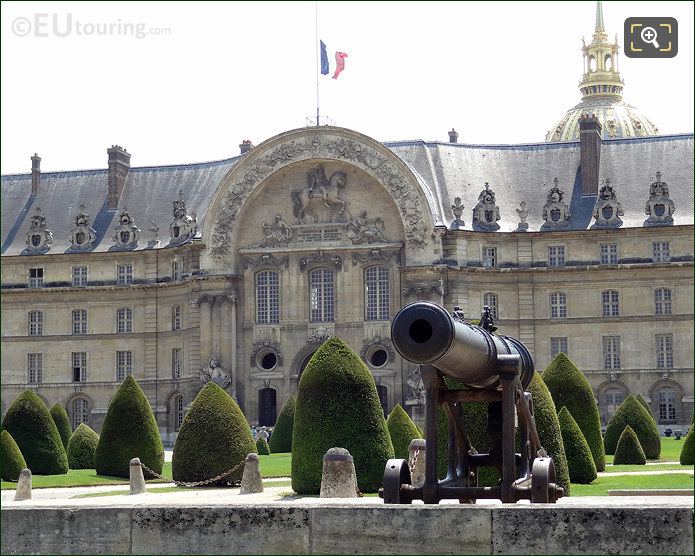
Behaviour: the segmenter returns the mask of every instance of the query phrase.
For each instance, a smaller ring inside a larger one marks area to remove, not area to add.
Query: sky
[[[257,144],[281,132],[305,126],[316,113],[316,10],[318,14],[318,33],[331,54],[337,50],[347,53],[346,68],[337,80],[320,77],[320,112],[334,125],[350,128],[382,141],[416,139],[447,141],[450,128],[458,130],[460,143],[495,144],[543,142],[546,133],[581,98],[577,86],[582,74],[581,36],[590,41],[595,21],[595,2],[476,2],[317,2],[287,2],[3,2],[1,6],[1,136],[0,169],[3,174],[29,172],[34,151],[42,157],[41,171],[107,167],[106,148],[117,143],[132,153],[132,166],[178,164],[236,157],[242,138]],[[621,49],[618,65],[625,83],[624,100],[642,110],[664,134],[693,132],[693,2],[603,2],[605,26],[610,38],[617,34]],[[622,28],[627,16],[670,16],[679,20],[679,54],[673,59],[627,59],[622,50]]]

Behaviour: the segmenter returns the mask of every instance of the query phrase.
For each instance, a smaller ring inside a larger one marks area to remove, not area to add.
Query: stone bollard
[[[323,458],[323,464],[322,477],[320,491],[320,497],[325,498],[353,498],[358,497],[357,492],[357,484],[356,475],[353,458],[347,450],[343,448],[335,447],[328,450]]]
[[[146,484],[145,482],[141,463],[139,458],[133,458],[130,462],[130,495],[145,493],[146,491]]]
[[[32,474],[29,468],[24,468],[20,473],[17,483],[17,488],[14,500],[19,501],[27,500],[31,499],[32,493]]]
[[[246,457],[242,476],[240,492],[239,494],[251,494],[263,492],[263,488],[262,479],[260,471],[260,462],[258,454],[254,453],[249,453]]]
[[[413,439],[409,446],[409,458],[408,463],[411,470],[411,484],[414,486],[423,486],[425,479],[426,445],[426,439]],[[417,459],[415,462],[415,456],[417,453]]]

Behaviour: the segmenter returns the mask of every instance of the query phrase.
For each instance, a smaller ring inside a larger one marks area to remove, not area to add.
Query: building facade
[[[422,417],[422,385],[414,366],[397,355],[390,341],[390,320],[402,305],[421,299],[461,308],[467,318],[478,318],[484,304],[491,307],[500,332],[520,338],[534,355],[537,369],[542,370],[556,353],[565,352],[586,374],[595,391],[604,423],[628,393],[643,394],[661,426],[688,426],[693,410],[693,134],[604,139],[601,118],[588,112],[578,117],[579,139],[523,145],[464,145],[452,129],[448,142],[409,141],[381,143],[355,131],[326,125],[283,132],[255,147],[245,140],[238,157],[214,162],[158,167],[130,167],[130,154],[118,146],[109,147],[107,169],[41,173],[39,156],[32,157],[32,173],[2,176],[2,412],[26,388],[34,389],[48,404],[64,403],[74,427],[84,421],[98,431],[118,382],[132,372],[150,400],[165,442],[173,442],[186,410],[203,383],[212,379],[236,397],[250,422],[271,425],[281,405],[297,389],[299,377],[314,351],[331,335],[341,336],[364,360],[374,376],[385,411],[401,402],[417,420]]]

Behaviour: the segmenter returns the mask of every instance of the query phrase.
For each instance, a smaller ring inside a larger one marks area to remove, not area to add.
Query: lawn
[[[607,490],[640,489],[692,489],[694,482],[693,474],[684,473],[680,474],[654,475],[631,476],[599,477],[591,485],[571,484],[571,497],[592,496],[607,496]]]
[[[64,487],[128,484],[129,480],[116,477],[100,476],[92,469],[85,470],[71,470],[65,475],[33,475],[32,480],[32,488]],[[280,453],[260,456],[261,475],[265,478],[289,477],[291,470],[291,453]],[[164,465],[162,475],[170,480],[172,476],[171,463],[167,461]],[[1,489],[16,489],[16,483],[3,481],[1,485]],[[152,480],[147,483],[154,483],[163,482],[162,480]]]
[[[661,437],[661,452],[658,460],[649,460],[652,461],[666,461],[679,462],[680,458],[680,454],[684,439],[684,437],[677,441],[674,437]],[[606,455],[606,463],[612,463],[614,455]]]
[[[668,463],[670,464],[647,465],[607,465],[604,471],[608,473],[623,472],[641,472],[645,471],[654,472],[672,470],[680,470],[687,472],[692,470],[692,466],[684,466],[677,463]]]
[[[163,493],[180,492],[184,490],[189,491],[197,491],[206,490],[206,487],[191,488],[172,486],[166,486],[162,487],[147,488],[147,493]],[[71,498],[88,498],[95,497],[114,496],[127,494],[127,490],[123,489],[118,491],[107,491],[103,492],[87,493],[74,496]],[[265,488],[278,487],[291,487],[291,480],[285,481],[264,481],[263,483]]]

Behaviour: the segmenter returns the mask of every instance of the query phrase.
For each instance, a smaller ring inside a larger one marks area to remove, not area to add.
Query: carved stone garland
[[[299,258],[299,267],[300,271],[305,271],[310,265],[319,264],[317,265],[325,264],[329,264],[333,266],[338,270],[342,269],[343,262],[341,257],[337,255],[330,255],[322,250],[318,250],[310,255]]]
[[[252,162],[243,174],[232,184],[223,199],[217,213],[215,224],[211,239],[211,256],[218,261],[231,255],[233,228],[242,206],[255,186],[281,167],[292,162],[308,158],[328,158],[348,161],[359,166],[370,174],[386,187],[398,207],[404,225],[407,245],[418,250],[426,248],[430,231],[425,223],[427,218],[419,195],[409,187],[408,180],[393,163],[377,151],[354,140],[345,138],[323,137],[317,135],[308,138],[295,140],[279,145],[266,155]]]
[[[252,367],[257,367],[257,356],[262,350],[266,350],[274,352],[277,358],[277,366],[281,366],[283,363],[283,355],[280,342],[273,341],[265,337],[263,340],[254,343],[254,347],[250,355],[250,363]]]
[[[361,263],[374,262],[389,262],[395,259],[398,265],[400,262],[400,250],[396,250],[391,252],[387,252],[380,249],[374,249],[365,254],[357,253],[353,253],[352,257],[353,265],[357,265]]]
[[[434,284],[430,285],[414,285],[403,288],[401,292],[403,297],[408,297],[412,295],[420,296],[425,295],[431,294],[446,295],[446,291],[442,287],[440,284]]]
[[[331,336],[331,332],[329,328],[325,327],[319,327],[313,330],[307,339],[306,344],[314,344],[319,346],[329,339]]]
[[[377,335],[370,339],[363,339],[363,346],[360,353],[361,358],[367,363],[367,354],[371,348],[377,346],[383,348],[386,352],[388,357],[387,362],[392,363],[395,359],[395,351],[391,343],[390,339],[381,337]]]

